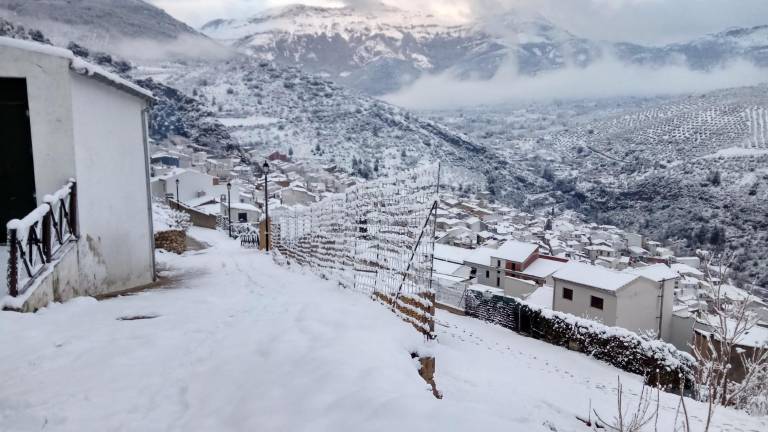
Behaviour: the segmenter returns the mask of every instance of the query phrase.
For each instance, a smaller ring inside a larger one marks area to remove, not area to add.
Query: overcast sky
[[[768,24],[768,0],[384,0],[385,3],[403,8],[413,8],[415,3],[421,9],[455,19],[466,19],[510,8],[538,12],[576,34],[597,39],[634,41],[648,43],[664,43],[689,39],[708,33],[718,32],[732,26],[750,26]],[[341,6],[341,0],[148,0],[178,18],[196,27],[214,18],[246,17],[265,8],[295,3],[331,6]],[[365,4],[374,0],[345,0],[346,3]]]

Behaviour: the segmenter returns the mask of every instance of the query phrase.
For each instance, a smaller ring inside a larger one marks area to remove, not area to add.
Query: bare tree
[[[709,429],[717,405],[732,406],[745,409],[750,407],[751,399],[765,397],[766,385],[763,379],[768,372],[768,351],[765,346],[747,350],[740,348],[750,331],[757,327],[758,317],[751,309],[754,297],[749,291],[743,296],[728,296],[726,282],[733,259],[733,254],[723,254],[717,265],[713,265],[712,258],[708,259],[705,271],[706,279],[710,285],[712,297],[708,310],[700,316],[709,334],[703,338],[697,338],[698,343],[694,343],[693,352],[698,364],[694,379],[694,394],[697,399],[707,403],[708,407],[705,430]],[[744,377],[739,380],[734,378],[734,370],[737,366],[742,368]],[[714,277],[712,269],[717,270]]]
[[[612,419],[608,421],[603,418],[595,409],[594,413],[598,421],[603,427],[609,431],[620,432],[638,432],[651,423],[655,419],[655,424],[658,424],[660,397],[659,389],[656,388],[655,409],[650,409],[654,405],[653,390],[647,386],[643,385],[636,405],[632,405],[624,406],[623,395],[623,387],[620,378],[617,378],[617,412]]]

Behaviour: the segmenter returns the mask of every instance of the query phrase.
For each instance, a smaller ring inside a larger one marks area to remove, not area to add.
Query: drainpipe
[[[149,248],[151,260],[152,280],[153,282],[157,280],[155,254],[154,231],[152,213],[152,200],[150,182],[148,138],[148,117],[151,106],[151,101],[141,111],[142,137],[144,154],[145,174],[145,179],[147,198],[147,206],[149,233]]]
[[[660,283],[661,294],[660,298],[659,315],[659,325],[657,338],[662,340],[662,334],[663,314],[664,310],[665,288],[665,282],[672,279],[663,279]]]

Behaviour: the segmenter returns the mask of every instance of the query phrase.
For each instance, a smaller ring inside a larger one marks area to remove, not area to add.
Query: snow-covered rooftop
[[[609,291],[615,291],[625,286],[639,277],[639,276],[628,273],[618,272],[601,267],[579,262],[569,262],[554,274],[554,278]]]
[[[508,240],[491,256],[509,261],[521,263],[524,262],[533,254],[538,250],[538,245],[535,244],[522,242],[514,240]]]
[[[655,282],[660,282],[666,280],[675,279],[680,278],[678,274],[664,264],[660,263],[644,267],[633,268],[625,270],[628,273],[644,277]]]
[[[75,72],[82,75],[91,77],[141,98],[152,100],[154,97],[151,92],[113,73],[109,72],[98,66],[85,61],[74,55],[73,51],[37,42],[22,40],[6,37],[0,37],[0,46],[33,52],[40,54],[58,57],[70,60],[70,68]]]
[[[491,248],[483,247],[479,247],[481,248],[474,249],[471,254],[468,255],[465,260],[468,263],[481,265],[486,266],[490,266],[491,258],[493,256],[499,251]]]
[[[566,262],[557,261],[543,258],[538,258],[531,263],[522,273],[539,278],[545,278],[556,272],[567,264]]]
[[[474,250],[457,247],[449,245],[435,243],[434,248],[434,255],[435,259],[459,264],[463,264],[468,257],[474,252]]]

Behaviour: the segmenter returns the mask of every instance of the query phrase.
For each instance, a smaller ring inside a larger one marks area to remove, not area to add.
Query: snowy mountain
[[[520,70],[526,73],[561,67],[567,64],[585,65],[600,52],[597,44],[577,37],[555,26],[541,16],[526,17],[510,12],[478,23],[464,24],[449,22],[431,15],[413,11],[405,11],[382,5],[375,8],[357,9],[352,7],[328,8],[295,5],[266,11],[244,20],[214,20],[203,26],[201,32],[261,59],[271,60],[279,64],[297,66],[314,73],[324,74],[335,81],[375,94],[387,93],[413,81],[425,72],[434,73],[452,69],[462,76],[492,77],[514,54]]]
[[[633,64],[669,65],[683,63],[696,70],[706,70],[734,59],[744,59],[768,68],[768,30],[764,27],[731,30],[686,43],[659,47],[651,47],[628,43],[609,43],[584,39],[559,28],[542,16],[524,16],[511,11],[469,23],[448,22],[431,15],[382,5],[373,8],[357,9],[353,7],[329,8],[296,5],[264,11],[246,19],[210,21],[200,30],[215,39],[249,54],[284,65],[296,66],[310,72],[322,74],[335,81],[375,95],[386,94],[412,82],[423,74],[449,71],[462,78],[490,78],[505,66],[526,75],[571,66],[584,67],[609,55]]]
[[[207,52],[217,45],[189,26],[177,20],[162,10],[141,0],[0,0],[0,17],[12,22],[42,30],[56,44],[65,45],[71,41],[96,49],[126,56],[146,56],[153,53],[162,56],[188,51]],[[162,43],[157,45],[151,43]]]

